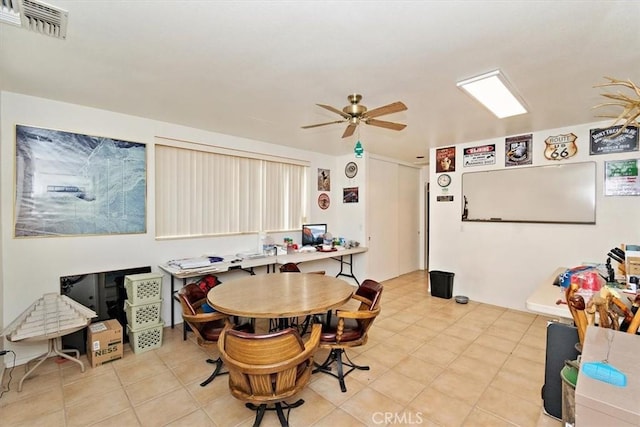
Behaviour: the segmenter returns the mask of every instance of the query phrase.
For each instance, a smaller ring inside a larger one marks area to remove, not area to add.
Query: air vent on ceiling
[[[19,4],[18,0],[1,0],[0,7],[0,22],[8,23],[14,25],[19,26],[21,25]]]
[[[39,33],[57,38],[66,39],[68,12],[62,9],[34,0],[0,0],[2,5],[0,12],[0,21],[7,22]]]

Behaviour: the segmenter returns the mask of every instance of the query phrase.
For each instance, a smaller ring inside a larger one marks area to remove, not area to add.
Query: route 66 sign
[[[564,160],[574,156],[577,152],[577,146],[575,142],[577,138],[576,134],[571,133],[554,136],[549,136],[545,141],[546,146],[544,152],[544,156],[549,160]]]

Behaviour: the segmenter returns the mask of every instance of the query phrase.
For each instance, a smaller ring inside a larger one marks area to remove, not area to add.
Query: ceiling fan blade
[[[346,113],[331,106],[327,105],[319,104],[315,104],[330,111],[340,115],[346,119],[350,119],[351,117],[350,115]]]
[[[381,127],[388,129],[399,131],[404,129],[407,126],[404,124],[396,123],[392,122],[379,120],[375,119],[369,119],[365,121],[366,124]]]
[[[345,130],[344,134],[343,132],[342,138],[346,138],[347,137],[352,136],[357,126],[356,124],[351,124],[353,123],[349,124]]]
[[[395,102],[385,106],[379,107],[369,111],[365,115],[370,118],[402,111],[407,110],[407,108],[405,104],[401,102]]]
[[[302,126],[301,128],[304,129],[306,129],[318,127],[333,124],[340,123],[344,123],[344,120],[338,120],[330,122],[329,122],[311,125]]]

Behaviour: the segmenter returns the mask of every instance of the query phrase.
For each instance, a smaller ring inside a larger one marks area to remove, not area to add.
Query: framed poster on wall
[[[145,144],[55,130],[16,125],[16,137],[14,227],[14,237],[41,237],[146,233],[146,148]]]
[[[533,156],[532,153],[532,148],[533,134],[529,134],[523,135],[505,138],[505,167],[514,166],[531,165]]]
[[[449,172],[454,172],[456,165],[456,160],[455,156],[456,150],[455,146],[443,148],[436,149],[436,173]]]
[[[640,159],[626,159],[628,160],[605,161],[605,177],[604,182],[605,196],[636,196],[640,195],[640,182],[638,174]]]

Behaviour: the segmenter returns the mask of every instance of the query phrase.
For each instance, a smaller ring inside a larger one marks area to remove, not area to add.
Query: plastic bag
[[[558,278],[559,280],[560,286],[566,289],[572,283],[571,280],[573,276],[591,269],[594,267],[581,265],[568,269],[564,272],[560,274]]]
[[[593,295],[599,292],[601,288],[606,285],[606,281],[600,274],[598,269],[593,266],[579,266],[567,270],[559,276],[561,286],[566,290],[569,286],[573,284],[577,285],[576,295],[581,295],[586,303],[591,299]]]

